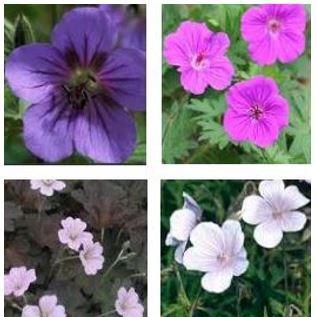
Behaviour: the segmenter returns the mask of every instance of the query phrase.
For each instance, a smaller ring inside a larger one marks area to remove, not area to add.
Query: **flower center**
[[[199,71],[204,69],[208,67],[209,66],[209,62],[206,57],[207,57],[205,53],[203,52],[199,52],[199,53],[194,55],[191,62],[191,65],[194,69]]]
[[[224,253],[222,253],[218,255],[217,258],[217,259],[220,263],[220,264],[224,265],[228,264],[231,258],[230,256]]]
[[[283,212],[281,211],[278,211],[274,212],[272,216],[274,218],[272,219],[278,220],[282,220],[283,216]]]
[[[47,186],[51,186],[54,182],[54,180],[43,180],[43,183]]]
[[[263,113],[263,109],[258,104],[254,104],[251,108],[250,111],[250,115],[253,119],[258,120],[262,117]]]
[[[267,24],[270,31],[270,32],[274,33],[278,33],[276,32],[280,31],[281,27],[281,23],[277,20],[273,18],[268,21],[268,24]]]
[[[68,83],[62,86],[63,89],[67,96],[68,103],[72,106],[72,108],[77,110],[81,110],[86,107],[91,99],[100,89],[94,74],[90,69],[82,68],[76,68],[72,74]]]

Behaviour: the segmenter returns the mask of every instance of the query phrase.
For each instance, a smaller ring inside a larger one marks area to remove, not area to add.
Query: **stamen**
[[[256,104],[252,106],[250,110],[250,116],[254,119],[258,120],[262,117],[263,113],[263,109],[259,106],[261,105]]]
[[[268,26],[269,30],[273,33],[275,33],[279,31],[281,27],[281,23],[278,20],[274,19],[270,19],[268,22]]]

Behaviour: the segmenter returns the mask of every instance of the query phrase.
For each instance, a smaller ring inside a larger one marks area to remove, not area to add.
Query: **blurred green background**
[[[50,34],[55,25],[60,19],[65,12],[77,6],[68,4],[37,5],[33,4],[22,5],[14,4],[6,4],[4,7],[4,49],[6,58],[14,48],[32,42],[50,42]],[[24,145],[22,134],[23,124],[22,120],[27,104],[14,96],[6,83],[4,88],[5,122],[5,145],[4,150],[5,164],[48,164],[36,157],[29,152]],[[137,146],[134,153],[124,164],[145,164],[146,160],[146,117],[145,113],[134,113],[136,119],[138,135]],[[95,164],[91,159],[77,155],[73,156],[62,161],[57,164]]]
[[[240,22],[242,14],[252,5],[229,4],[191,5],[179,5],[169,4],[163,6],[163,46],[165,36],[176,30],[182,21],[191,20],[205,23],[214,32],[224,31],[229,35],[231,43],[228,54],[235,67],[236,73],[232,83],[248,79],[258,74],[274,78],[278,84],[282,95],[288,100],[291,108],[290,125],[281,133],[278,141],[275,145],[264,150],[257,147],[250,143],[237,144],[230,141],[222,125],[223,115],[227,107],[224,96],[226,91],[216,91],[210,88],[203,94],[198,96],[187,93],[180,84],[180,75],[176,68],[168,65],[164,57],[162,68],[163,79],[162,83],[163,135],[162,143],[163,149],[163,162],[168,164],[177,163],[181,164],[222,163],[236,164],[243,163],[298,163],[310,163],[311,155],[310,111],[311,103],[310,97],[311,85],[310,78],[311,56],[310,5],[306,5],[307,15],[306,42],[306,51],[294,63],[288,64],[277,63],[270,66],[261,67],[252,62],[248,54],[247,47],[240,34]]]
[[[310,266],[310,221],[305,225],[305,229],[296,233],[288,233],[283,235],[284,247],[282,243],[274,249],[265,249],[259,246],[253,238],[254,227],[241,221],[242,228],[245,234],[245,246],[250,264],[246,273],[234,278],[230,288],[222,294],[213,294],[205,291],[200,287],[202,273],[195,271],[188,271],[174,261],[174,248],[165,246],[165,239],[170,227],[169,220],[172,213],[183,206],[183,191],[191,195],[197,202],[203,210],[203,221],[212,221],[220,224],[234,213],[238,212],[241,208],[244,197],[256,192],[258,187],[258,181],[217,180],[209,181],[162,181],[161,245],[161,315],[173,317],[205,317],[209,316],[224,317],[310,317],[310,292],[311,287]],[[302,181],[287,181],[286,185],[295,184],[306,197],[310,198],[310,185]],[[310,220],[310,204],[302,209]]]

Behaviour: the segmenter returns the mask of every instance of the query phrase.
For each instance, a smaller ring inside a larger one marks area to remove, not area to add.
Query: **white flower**
[[[144,309],[143,305],[139,302],[139,297],[134,288],[129,288],[131,289],[127,290],[123,287],[121,287],[118,292],[118,296],[116,302],[115,300],[115,305],[116,311],[120,316],[127,317],[142,317],[143,315]]]
[[[103,266],[104,260],[104,258],[102,254],[103,253],[103,249],[100,243],[98,242],[94,243],[93,241],[87,241],[83,243],[83,249],[79,252],[79,257],[84,267],[84,270],[87,275],[93,275],[97,274],[97,271],[101,270]]]
[[[190,241],[194,245],[185,251],[183,262],[185,266],[188,270],[196,270],[206,272],[201,281],[202,287],[207,291],[217,293],[221,293],[230,287],[233,276],[239,276],[245,272],[249,264],[246,251],[244,247],[244,234],[241,229],[240,223],[235,220],[226,220],[221,227],[212,222],[202,222],[195,227],[190,236]]]
[[[182,209],[174,211],[170,218],[170,231],[166,238],[165,244],[168,246],[176,246],[175,255],[175,259],[178,263],[182,264],[183,260],[183,255],[190,236],[190,234],[193,229],[201,219],[202,215],[202,210],[196,202],[189,194],[183,193],[184,200],[184,204]]]
[[[281,180],[275,180],[273,181],[262,181],[259,186],[259,191],[262,197],[255,195],[248,196],[244,200],[242,208],[242,219],[246,222],[253,225],[257,225],[254,231],[254,237],[258,244],[266,248],[272,248],[278,245],[281,241],[283,237],[283,232],[295,232],[303,229],[307,219],[305,214],[296,210],[310,202],[310,200],[301,194],[296,186],[292,185],[285,188],[284,182]]]
[[[56,180],[32,180],[30,181],[31,185],[31,189],[35,190],[39,190],[42,195],[48,196],[52,196],[54,192],[55,191],[59,191],[63,190],[66,186],[66,184],[64,182]]]

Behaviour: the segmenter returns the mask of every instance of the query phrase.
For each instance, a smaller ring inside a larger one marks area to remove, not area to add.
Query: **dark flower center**
[[[192,67],[196,70],[202,70],[209,66],[209,63],[207,59],[206,60],[206,56],[205,52],[198,52],[200,53],[195,54],[192,59],[191,63]]]
[[[278,33],[276,32],[280,31],[281,25],[281,23],[277,20],[273,18],[268,21],[268,27],[270,31],[270,32],[274,33]]]
[[[72,74],[68,82],[62,86],[67,96],[68,103],[72,106],[72,108],[77,110],[81,110],[86,107],[89,102],[96,94],[100,89],[94,74],[90,69],[84,68],[77,68]]]
[[[263,109],[257,104],[256,104],[252,106],[250,110],[250,116],[254,119],[258,120],[262,117],[263,113]]]

